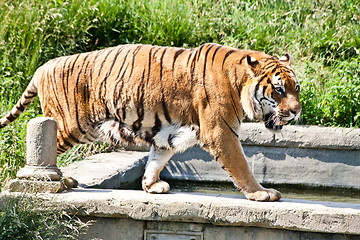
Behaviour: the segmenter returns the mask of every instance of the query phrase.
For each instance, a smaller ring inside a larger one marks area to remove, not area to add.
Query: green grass
[[[356,0],[326,0],[314,1],[296,0],[292,1],[278,0],[238,1],[199,0],[195,1],[175,0],[74,0],[70,1],[62,0],[16,0],[12,1],[0,1],[0,115],[4,115],[17,101],[37,68],[48,60],[58,56],[93,50],[125,43],[141,43],[172,46],[196,47],[205,42],[214,42],[235,47],[264,51],[278,57],[286,53],[291,53],[293,67],[301,84],[301,100],[303,107],[302,124],[349,127],[360,127],[360,75],[359,71],[360,57],[360,2]],[[0,131],[0,155],[1,181],[14,176],[20,166],[24,166],[25,137],[26,125],[28,120],[41,114],[39,101],[37,99],[20,119],[10,126]],[[77,147],[59,159],[60,163],[68,163],[93,147]]]
[[[76,217],[70,216],[64,211],[51,207],[51,211],[39,210],[44,208],[40,200],[33,198],[29,198],[24,195],[16,198],[1,199],[4,200],[0,204],[0,239],[5,240],[9,239],[16,240],[59,239],[78,239],[79,236],[88,226]]]

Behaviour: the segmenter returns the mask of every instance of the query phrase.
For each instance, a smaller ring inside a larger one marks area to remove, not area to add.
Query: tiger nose
[[[300,115],[300,111],[301,113],[302,108],[300,104],[297,104],[296,106],[289,110],[291,114],[292,113],[294,117],[294,118],[298,118]]]

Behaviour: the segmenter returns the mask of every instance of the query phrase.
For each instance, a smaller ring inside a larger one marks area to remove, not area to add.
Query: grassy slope
[[[215,42],[235,47],[264,51],[275,56],[280,56],[287,52],[293,56],[293,66],[302,85],[303,124],[314,124],[349,127],[360,127],[360,75],[359,71],[360,31],[360,4],[358,0],[283,1],[269,0],[247,1],[219,1],[199,0],[195,1],[175,0],[139,0],[135,1],[117,0],[75,0],[71,1],[17,0],[15,1],[0,1],[0,115],[4,115],[16,102],[30,80],[36,68],[48,60],[58,56],[93,50],[124,43],[143,43],[172,46],[194,47],[206,42]],[[0,131],[0,156],[1,180],[14,175],[20,166],[24,164],[25,134],[27,121],[41,113],[38,99],[17,122]],[[71,157],[71,153],[61,159],[64,163]],[[77,153],[83,148],[77,148],[73,150]]]

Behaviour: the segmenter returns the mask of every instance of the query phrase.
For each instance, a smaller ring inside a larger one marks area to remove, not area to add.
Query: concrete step
[[[148,152],[125,151],[123,152],[118,152],[97,154],[78,162],[73,163],[66,167],[60,168],[64,176],[70,176],[78,181],[80,187],[86,187],[110,189],[138,189],[140,186],[142,176],[144,172]]]

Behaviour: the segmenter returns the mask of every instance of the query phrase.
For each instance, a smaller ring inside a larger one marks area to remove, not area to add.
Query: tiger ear
[[[279,59],[279,61],[286,65],[290,66],[291,62],[291,58],[289,54],[287,53]]]
[[[256,68],[256,67],[259,63],[255,58],[248,55],[247,56],[247,62],[252,68]]]

